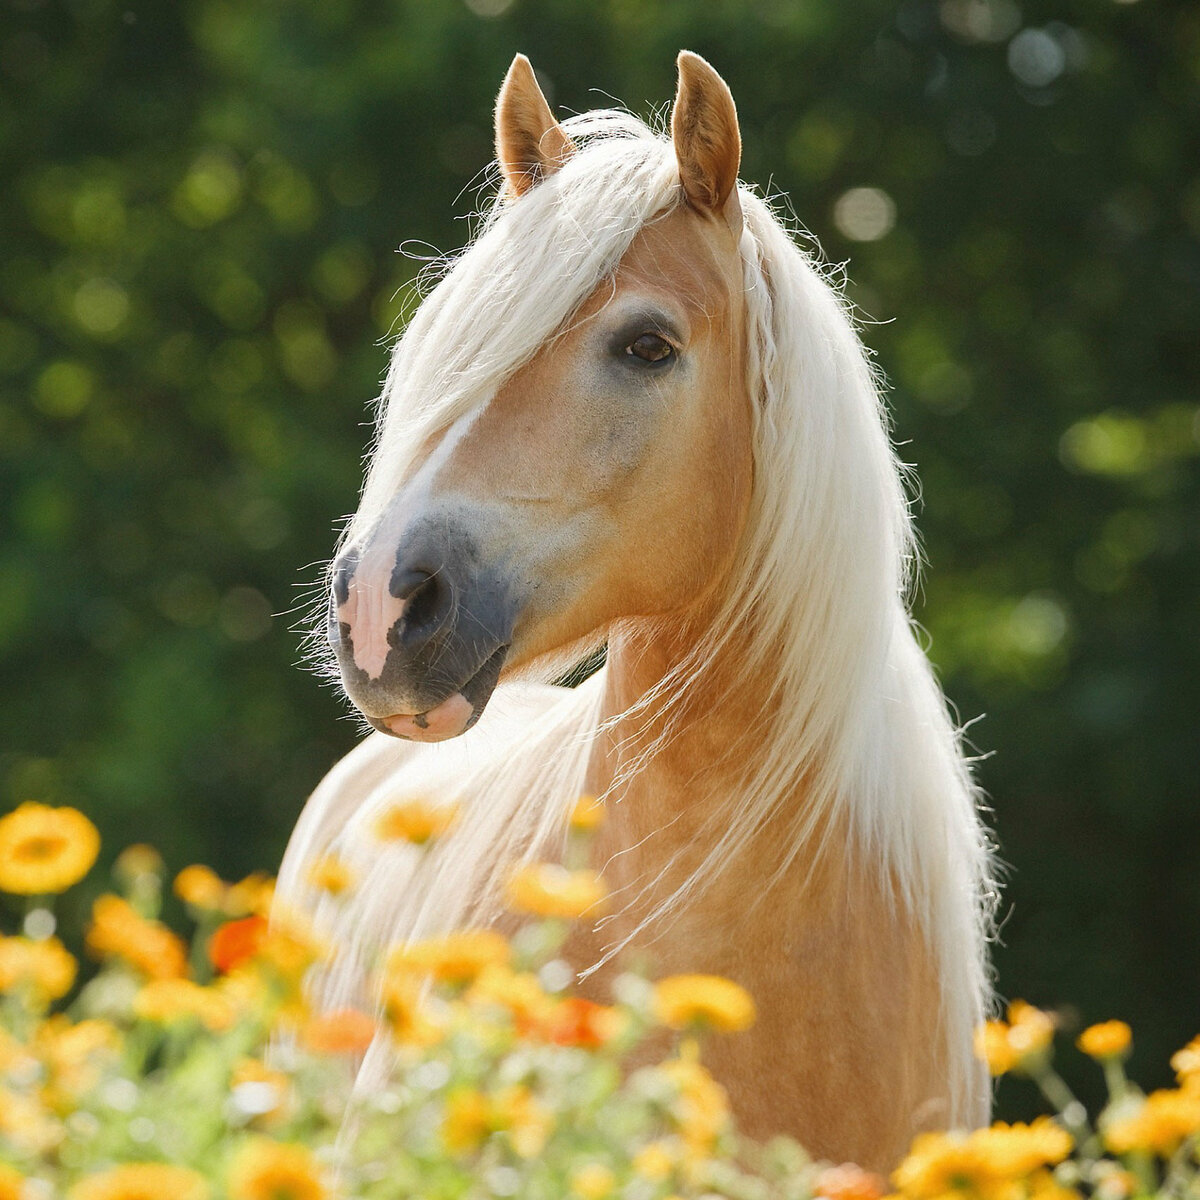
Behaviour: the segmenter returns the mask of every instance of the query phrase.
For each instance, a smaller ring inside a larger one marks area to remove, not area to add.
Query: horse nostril
[[[408,570],[392,581],[392,593],[405,601],[405,605],[400,635],[403,640],[430,636],[448,615],[451,598],[450,590],[437,574],[419,570]]]

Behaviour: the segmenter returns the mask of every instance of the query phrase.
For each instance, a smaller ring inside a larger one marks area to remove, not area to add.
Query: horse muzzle
[[[472,535],[453,521],[431,520],[395,539],[378,529],[362,550],[349,549],[334,563],[327,637],[336,654],[345,693],[374,728],[394,736],[421,742],[441,741],[462,734],[477,721],[497,684],[510,644],[518,606],[505,573],[483,564]]]

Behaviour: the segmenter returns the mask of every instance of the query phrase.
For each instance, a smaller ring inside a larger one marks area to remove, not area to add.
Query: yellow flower
[[[970,1135],[969,1144],[987,1165],[996,1178],[1009,1180],[1024,1179],[1037,1169],[1061,1162],[1070,1153],[1074,1143],[1070,1134],[1050,1118],[1044,1116],[1027,1125],[1022,1123],[1010,1125],[998,1121],[989,1128],[979,1130]]]
[[[44,1064],[47,1078],[43,1091],[43,1101],[52,1109],[65,1115],[77,1107],[78,1098],[95,1086],[99,1078],[103,1058],[115,1059],[121,1049],[121,1035],[115,1026],[103,1019],[87,1019],[73,1024],[66,1015],[58,1014],[39,1024],[32,1040],[32,1048]]]
[[[265,917],[270,914],[273,900],[275,884],[273,877],[261,872],[256,872],[229,886],[226,894],[225,905],[227,914],[234,917],[250,914],[257,914]]]
[[[1068,1200],[1057,1192],[1052,1177],[1043,1169],[1064,1159],[1074,1146],[1071,1136],[1048,1117],[1040,1117],[1030,1125],[998,1123],[967,1135],[960,1132],[918,1134],[908,1155],[891,1176],[894,1186],[910,1200],[929,1200],[968,1193],[990,1200],[1007,1200],[1014,1195],[1013,1186],[1032,1177],[1034,1189],[1042,1200]]]
[[[228,996],[212,988],[200,985],[188,979],[170,978],[153,980],[142,987],[134,998],[133,1007],[135,1014],[142,1020],[167,1025],[189,1020],[196,1020],[213,1032],[224,1032],[232,1027],[237,1016],[236,1008]]]
[[[472,1152],[478,1149],[492,1133],[505,1132],[514,1151],[523,1158],[532,1158],[541,1152],[553,1124],[553,1116],[539,1104],[527,1087],[518,1085],[505,1088],[490,1098],[475,1088],[460,1088],[451,1092],[446,1101],[446,1108],[441,1130],[441,1137],[447,1149],[455,1153]]]
[[[4,1164],[0,1164],[0,1200],[21,1200],[23,1193],[23,1182],[25,1177],[14,1169]]]
[[[1009,1040],[1022,1061],[1044,1052],[1052,1043],[1055,1027],[1055,1021],[1052,1015],[1021,1000],[1015,1000],[1008,1006]]]
[[[931,1200],[951,1197],[965,1192],[987,1197],[994,1195],[996,1182],[990,1165],[967,1136],[960,1133],[923,1133],[916,1137],[907,1156],[892,1173],[891,1180],[900,1193],[912,1200]]]
[[[570,1179],[571,1194],[584,1200],[602,1200],[611,1195],[616,1184],[616,1176],[610,1168],[601,1164],[590,1163],[574,1171]]]
[[[220,912],[226,909],[228,885],[206,865],[194,864],[183,868],[175,878],[172,888],[178,897],[191,907],[210,912]]]
[[[34,802],[26,802],[0,820],[0,890],[23,895],[38,895],[62,892],[83,878],[95,862],[100,846],[99,833],[90,820],[77,810],[67,807],[55,808]]]
[[[163,1200],[166,1196],[172,1200],[207,1200],[211,1192],[203,1176],[189,1168],[161,1163],[128,1163],[88,1176],[73,1186],[68,1194],[68,1200]]]
[[[1187,1089],[1154,1091],[1127,1115],[1119,1114],[1101,1127],[1103,1139],[1110,1152],[1124,1154],[1136,1151],[1149,1151],[1165,1158],[1174,1153],[1184,1138],[1200,1132],[1200,1095]]]
[[[455,1090],[447,1097],[444,1117],[441,1128],[441,1138],[447,1149],[456,1153],[471,1152],[479,1148],[491,1132],[491,1111],[487,1097],[476,1088],[461,1088]]]
[[[1083,1031],[1077,1040],[1077,1047],[1091,1057],[1100,1060],[1124,1056],[1128,1051],[1131,1044],[1132,1032],[1128,1024],[1119,1020],[1111,1020],[1088,1027]]]
[[[132,883],[141,877],[149,875],[160,876],[164,868],[164,862],[158,851],[151,846],[139,843],[129,846],[120,853],[114,863],[113,868],[115,874],[126,883]]]
[[[583,794],[577,799],[570,818],[570,827],[574,830],[582,832],[589,832],[595,830],[603,823],[606,813],[605,805],[594,796],[587,794]]]
[[[724,1090],[698,1060],[694,1043],[690,1043],[681,1048],[680,1057],[664,1063],[660,1069],[677,1087],[677,1099],[673,1113],[678,1128],[691,1155],[705,1154],[711,1151],[718,1137],[729,1124],[729,1108],[727,1096]]]
[[[572,919],[580,917],[590,912],[596,914],[607,895],[607,889],[595,873],[586,869],[572,871],[556,863],[538,863],[521,868],[510,880],[507,893],[509,905],[513,910],[541,917]]]
[[[489,964],[478,975],[465,997],[471,1004],[494,1005],[507,1010],[513,1017],[520,1031],[529,1028],[547,1019],[554,1010],[555,1002],[545,991],[535,974],[527,972],[512,972],[507,965]]]
[[[320,858],[311,865],[307,873],[307,879],[310,885],[333,896],[340,895],[351,887],[357,881],[354,871],[345,861],[332,854]]]
[[[677,1158],[668,1142],[660,1139],[646,1144],[632,1157],[631,1168],[635,1174],[654,1182],[659,1182],[667,1179],[675,1168]]]
[[[7,1090],[0,1085],[0,1140],[6,1140],[23,1155],[42,1156],[60,1144],[65,1132],[63,1126],[40,1101],[27,1093]]]
[[[474,979],[488,966],[503,966],[511,959],[511,948],[506,938],[495,930],[477,929],[459,931],[398,946],[389,953],[387,972],[427,972],[441,982],[456,984],[468,983]]]
[[[424,1000],[424,989],[419,979],[403,972],[385,974],[383,985],[383,1002],[385,1015],[394,1037],[400,1042],[416,1046],[427,1046],[435,1044],[441,1040],[443,1033],[441,1026],[432,1019]]]
[[[1196,1087],[1200,1087],[1200,1035],[1174,1054],[1169,1062],[1176,1072],[1178,1082],[1189,1090]]]
[[[228,1176],[229,1200],[323,1200],[330,1195],[317,1160],[306,1146],[293,1143],[278,1143],[261,1137],[247,1143],[235,1157]]]
[[[405,841],[420,845],[444,834],[456,821],[458,814],[458,805],[436,804],[420,798],[412,798],[393,803],[377,819],[374,826],[375,836],[382,841]]]
[[[141,917],[127,901],[115,895],[105,893],[94,902],[92,913],[92,923],[86,935],[86,945],[98,957],[116,956],[123,959],[142,973],[152,978],[167,978],[184,977],[187,973],[187,956],[183,942],[163,924]]]
[[[528,1159],[540,1154],[553,1127],[553,1115],[539,1104],[528,1087],[517,1085],[502,1089],[492,1100],[491,1107],[492,1122],[495,1128],[506,1132],[513,1149],[520,1157]]]
[[[655,1010],[660,1021],[672,1028],[682,1029],[693,1023],[705,1024],[726,1032],[739,1032],[752,1025],[756,1016],[755,1005],[749,993],[739,985],[723,977],[697,974],[669,976],[659,981],[654,988]]]
[[[1075,1189],[1059,1183],[1052,1172],[1044,1170],[1034,1173],[1030,1178],[1028,1188],[1029,1200],[1083,1200],[1081,1193]]]
[[[986,1063],[992,1075],[1000,1075],[1022,1068],[1038,1059],[1050,1047],[1054,1032],[1054,1019],[1051,1015],[1017,999],[1008,1008],[1008,1021],[994,1020],[988,1021],[976,1030],[974,1044],[976,1056]]]
[[[987,1064],[990,1074],[994,1076],[1000,1076],[1013,1069],[1019,1061],[1017,1053],[1009,1042],[1009,1027],[1006,1022],[998,1020],[990,1020],[975,1030],[974,1047],[976,1056]]]
[[[76,961],[57,938],[36,941],[23,937],[0,937],[0,992],[18,992],[27,988],[37,1003],[44,1004],[61,997],[69,991],[75,980],[77,965]]]

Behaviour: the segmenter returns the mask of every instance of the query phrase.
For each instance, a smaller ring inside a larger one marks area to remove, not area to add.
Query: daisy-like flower
[[[185,1167],[161,1163],[127,1163],[86,1177],[74,1185],[68,1193],[68,1200],[161,1200],[164,1196],[174,1200],[208,1200],[210,1190],[207,1181],[197,1172]]]
[[[511,948],[506,938],[497,931],[484,929],[459,930],[442,936],[417,941],[394,948],[388,956],[387,969],[389,973],[408,972],[427,972],[441,982],[453,984],[469,983],[478,977],[488,966],[505,966],[511,958]]]
[[[76,961],[57,938],[36,941],[23,937],[0,937],[0,992],[19,992],[28,989],[36,1003],[45,1003],[60,998],[69,991],[75,980],[77,965]]]
[[[379,1029],[377,1022],[361,1010],[345,1008],[310,1017],[300,1030],[300,1041],[307,1049],[320,1054],[360,1054],[366,1051]]]
[[[556,863],[535,863],[519,869],[509,882],[507,897],[509,907],[515,911],[539,917],[574,919],[590,913],[597,914],[607,895],[607,890],[598,875],[588,869],[570,870]]]
[[[62,892],[83,878],[95,862],[100,846],[99,833],[90,820],[77,810],[67,807],[56,808],[33,802],[26,802],[0,820],[0,890],[23,895],[42,895]]]
[[[1078,1048],[1094,1059],[1101,1060],[1125,1056],[1131,1046],[1132,1032],[1129,1024],[1118,1020],[1112,1020],[1093,1025],[1084,1030],[1077,1040]]]
[[[660,1021],[671,1028],[682,1029],[694,1023],[710,1026],[725,1032],[740,1032],[753,1024],[756,1016],[755,1005],[749,993],[737,983],[719,976],[696,974],[668,976],[656,983],[654,994],[656,1012]]]
[[[124,899],[112,894],[104,894],[95,901],[92,912],[92,923],[86,935],[86,943],[90,951],[99,957],[119,957],[150,978],[159,979],[184,977],[187,973],[187,954],[182,940],[162,923],[144,918]]]
[[[312,1152],[305,1146],[293,1143],[278,1143],[261,1137],[248,1142],[236,1156],[230,1168],[228,1179],[229,1200],[325,1200],[330,1195],[319,1164]]]
[[[406,841],[418,845],[422,845],[446,833],[457,819],[458,809],[457,805],[435,804],[421,798],[411,798],[395,802],[387,807],[376,820],[374,826],[375,836],[382,841]]]

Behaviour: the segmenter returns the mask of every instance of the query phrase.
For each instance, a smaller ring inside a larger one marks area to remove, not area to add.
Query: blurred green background
[[[898,438],[922,480],[921,524],[930,565],[918,607],[949,694],[971,728],[1009,876],[998,966],[1002,993],[1135,1022],[1138,1072],[1162,1080],[1167,1053],[1200,1028],[1199,696],[1200,9],[1193,3],[772,0],[395,0],[6,0],[0,20],[0,672],[0,809],[28,798],[79,805],[100,823],[109,855],[131,840],[156,843],[173,869],[200,859],[231,875],[275,864],[307,791],[357,736],[337,696],[300,668],[294,613],[356,499],[369,412],[415,262],[394,250],[405,239],[446,251],[461,244],[490,152],[491,101],[514,51],[529,53],[559,110],[580,111],[618,99],[645,115],[669,102],[679,47],[707,55],[732,85],[744,130],[743,178],[785,194],[832,261],[846,262],[869,342],[891,382]]]

